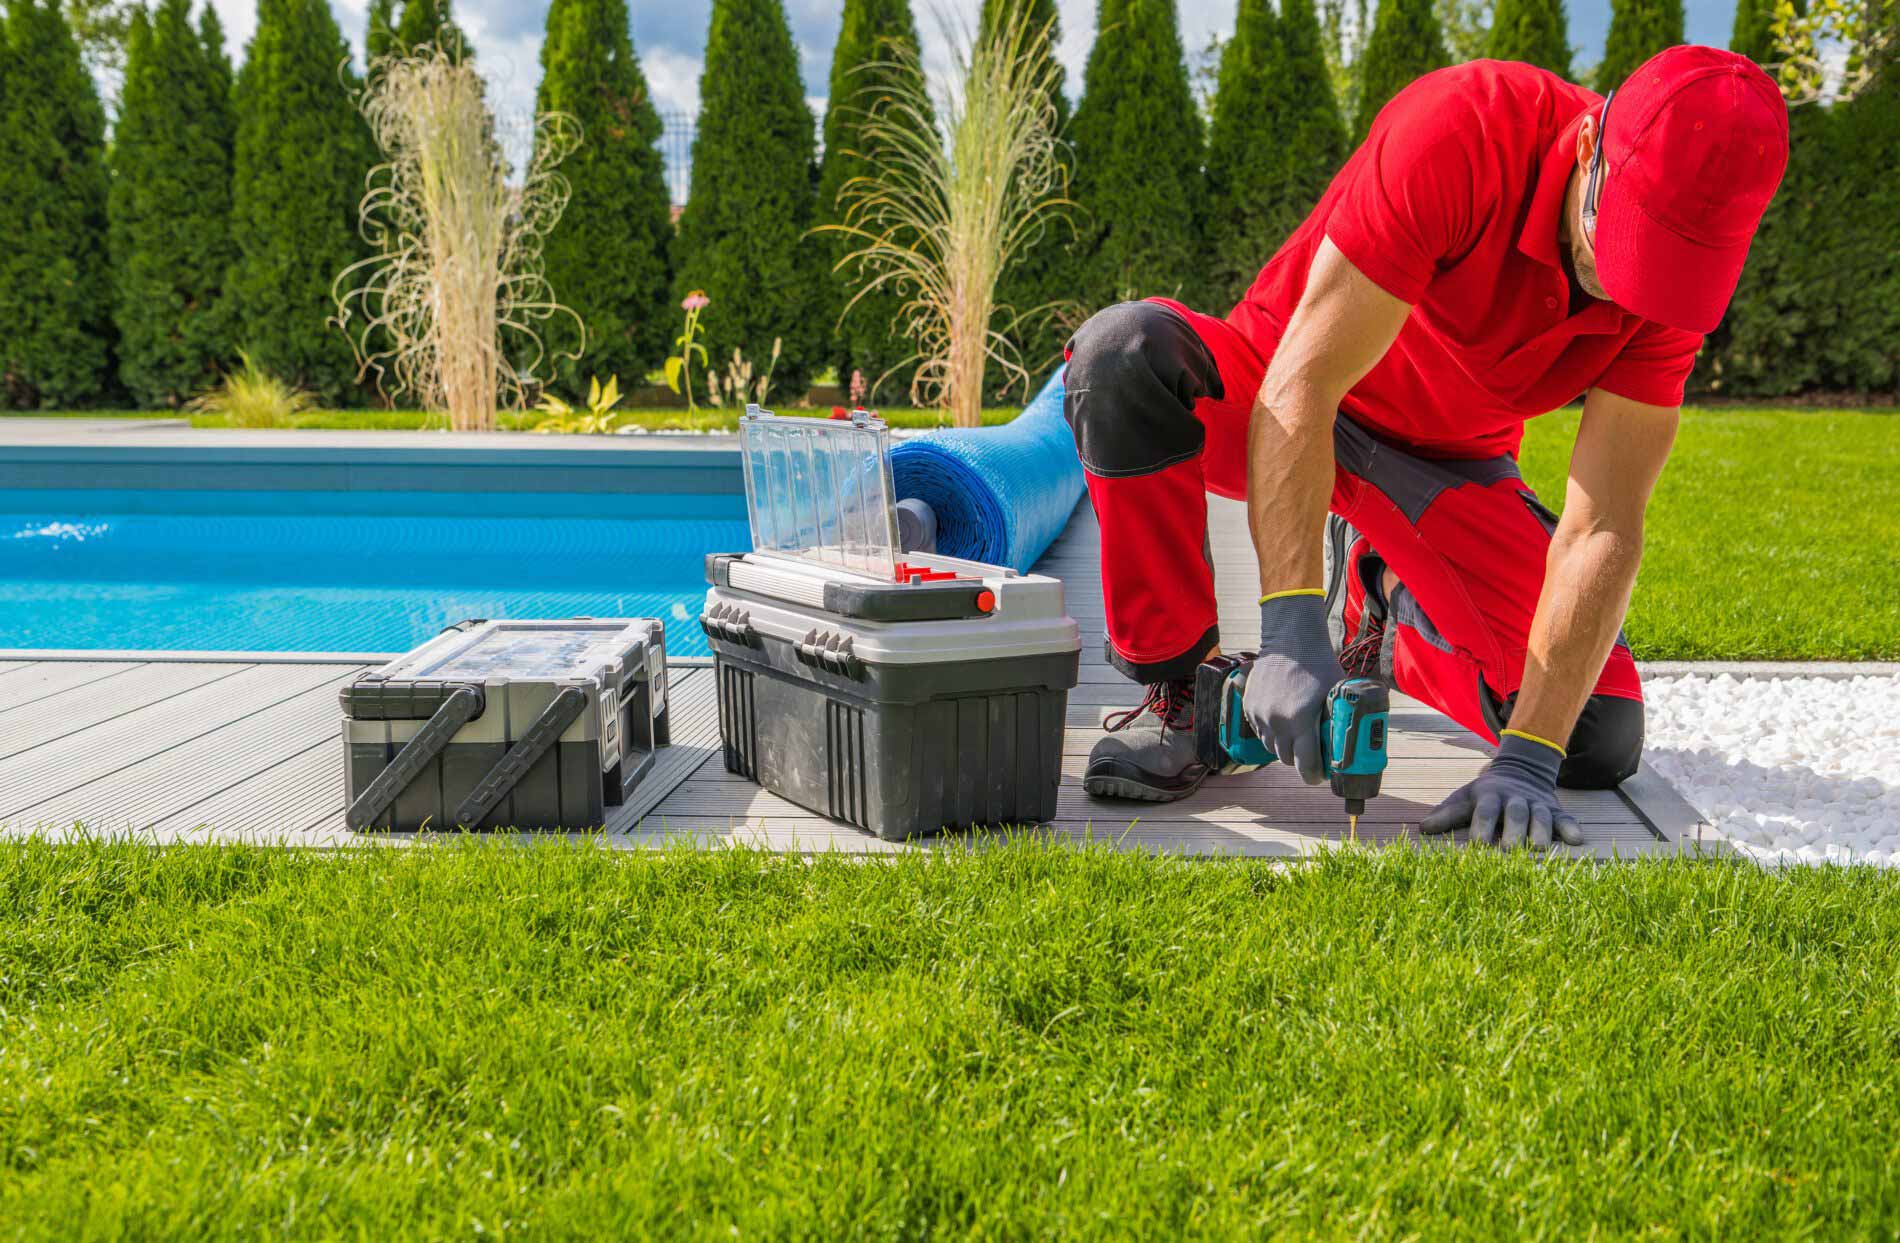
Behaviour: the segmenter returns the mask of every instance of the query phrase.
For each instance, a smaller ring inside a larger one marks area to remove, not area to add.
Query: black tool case
[[[362,676],[341,690],[349,824],[357,830],[488,829],[589,829],[602,825],[610,808],[622,803],[651,768],[657,748],[668,742],[664,631],[658,619],[578,619],[562,621],[487,621],[462,623],[392,663]]]
[[[753,551],[707,558],[708,595],[701,623],[714,653],[722,748],[727,769],[805,807],[893,840],[955,828],[1033,824],[1055,816],[1067,698],[1078,678],[1079,630],[1066,613],[1060,580],[903,548],[889,460],[889,429],[872,415],[856,411],[848,421],[778,416],[753,406],[739,422]]]

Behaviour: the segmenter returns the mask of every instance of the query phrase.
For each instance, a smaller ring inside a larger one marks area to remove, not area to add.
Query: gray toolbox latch
[[[855,680],[863,675],[863,665],[854,655],[852,637],[838,632],[814,628],[797,644],[796,653],[800,661]]]

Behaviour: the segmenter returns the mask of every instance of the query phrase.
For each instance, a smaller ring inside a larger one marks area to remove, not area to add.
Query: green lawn
[[[323,852],[109,845],[0,847],[0,1234],[16,1237],[462,1236],[871,1238],[1296,1234],[1446,1237],[1891,1237],[1900,1221],[1893,1124],[1900,1092],[1900,876],[1868,868],[1767,874],[1746,865],[1543,865],[1476,852],[1344,856],[1298,870],[1017,846],[869,864],[724,852],[626,856],[550,845]]]
[[[1687,409],[1678,441],[1648,513],[1644,564],[1626,628],[1635,652],[1643,659],[1900,659],[1900,418],[1892,413]],[[1531,422],[1522,457],[1525,476],[1553,508],[1561,508],[1564,476],[1577,422],[1577,412],[1565,411]]]

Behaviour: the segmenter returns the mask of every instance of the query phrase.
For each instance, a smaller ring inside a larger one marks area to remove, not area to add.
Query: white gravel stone
[[[1739,850],[1764,864],[1850,863],[1900,867],[1900,676],[1766,678],[1722,674],[1652,677],[1644,681],[1648,707],[1645,758]]]

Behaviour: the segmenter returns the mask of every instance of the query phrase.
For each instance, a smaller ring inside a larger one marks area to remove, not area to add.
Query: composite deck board
[[[97,664],[69,665],[50,662],[0,676],[0,713],[28,708],[69,690],[114,677],[137,668],[137,662],[112,662]]]
[[[237,675],[252,666],[233,664],[142,663],[124,665],[105,663],[97,665],[72,665],[74,671],[103,670],[98,677],[84,680],[53,695],[0,711],[0,760],[171,699],[183,691]]]
[[[63,795],[71,795],[71,805],[85,805],[88,787],[143,761],[172,754],[195,739],[226,728],[310,688],[335,681],[339,666],[277,666],[250,667],[229,678],[201,685],[156,704],[13,755],[0,764],[0,824],[39,823],[26,812],[49,808]],[[223,789],[229,769],[221,766],[198,775],[208,789]],[[229,736],[231,746],[242,755],[245,737],[241,730]]]
[[[155,840],[244,840],[312,846],[414,842],[428,837],[353,834],[345,827],[337,687],[369,665],[345,660],[301,664],[123,659],[0,662],[0,824],[6,832],[135,831]],[[1101,735],[1104,716],[1136,703],[1141,692],[1104,661],[1099,532],[1086,499],[1038,569],[1061,576],[1084,639],[1079,684],[1069,699],[1056,821],[1027,831],[1049,840],[1182,854],[1295,857],[1347,838],[1344,810],[1327,789],[1304,786],[1284,767],[1212,780],[1191,798],[1160,806],[1090,800],[1078,785],[1088,750]],[[633,800],[609,816],[604,842],[634,849],[688,841],[712,848],[742,846],[780,851],[874,854],[932,846],[886,843],[779,798],[727,773],[720,757],[714,675],[708,666],[680,664],[670,670],[671,740]],[[1414,840],[1417,818],[1477,771],[1489,750],[1457,725],[1401,696],[1394,704],[1392,757],[1383,796],[1368,807],[1357,832],[1361,841]],[[1565,792],[1565,801],[1586,823],[1589,842],[1580,853],[1603,858],[1674,852],[1697,841],[1699,818],[1662,779],[1647,769],[1618,792]],[[1239,651],[1257,641],[1256,593],[1243,505],[1210,497],[1210,539],[1224,647]],[[954,848],[986,849],[1003,836],[983,833],[935,839]]]

